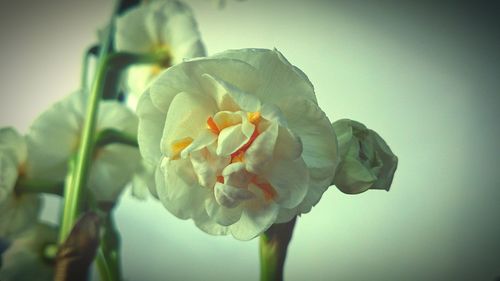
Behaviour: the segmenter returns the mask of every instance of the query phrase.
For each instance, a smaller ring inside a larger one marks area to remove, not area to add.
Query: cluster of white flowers
[[[128,67],[122,83],[135,111],[118,101],[101,101],[98,110],[95,136],[109,129],[137,138],[138,148],[129,144],[109,143],[94,146],[86,188],[98,202],[115,202],[127,184],[132,182],[134,196],[144,198],[150,193],[162,202],[166,209],[181,219],[192,219],[201,230],[214,235],[230,234],[240,240],[249,240],[261,234],[274,224],[291,221],[298,215],[309,212],[318,202],[328,187],[334,184],[345,193],[359,193],[371,189],[389,189],[397,166],[397,158],[379,135],[358,122],[345,119],[332,123],[318,105],[313,85],[301,70],[287,61],[278,50],[248,49],[230,50],[207,57],[192,11],[186,4],[173,0],[144,1],[116,18],[113,38],[115,51],[138,54],[163,54],[166,59],[155,63]],[[8,240],[11,245],[3,255],[5,265],[0,271],[0,280],[25,280],[34,276],[17,272],[21,266],[40,261],[43,245],[55,241],[55,229],[39,223],[40,196],[36,193],[21,192],[15,188],[23,181],[63,184],[68,174],[68,164],[73,160],[81,143],[89,94],[81,89],[53,105],[33,122],[26,136],[22,136],[11,128],[0,129],[0,241]],[[50,279],[53,273],[46,265],[40,264],[39,279]]]

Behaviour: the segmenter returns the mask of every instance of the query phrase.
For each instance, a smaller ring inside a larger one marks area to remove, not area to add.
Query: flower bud
[[[338,147],[341,161],[337,169],[333,183],[344,193],[355,194],[363,192],[369,189],[382,189],[389,190],[397,167],[398,159],[393,153],[385,141],[374,131],[359,122],[347,119],[341,119],[332,124],[338,140]]]

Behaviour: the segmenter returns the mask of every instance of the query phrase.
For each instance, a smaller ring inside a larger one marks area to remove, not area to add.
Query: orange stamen
[[[220,130],[212,117],[210,116],[207,120],[207,126],[214,134],[218,135],[220,132]]]
[[[217,182],[222,183],[224,183],[224,177],[220,175],[216,177],[217,181]]]
[[[268,201],[274,200],[277,196],[278,195],[276,191],[270,184],[266,182],[262,183],[258,183],[255,178],[253,179],[252,180],[252,184],[253,183],[262,190],[265,200]]]
[[[245,153],[257,137],[259,134],[259,133],[256,127],[255,129],[247,143],[246,143],[240,148],[230,155],[232,159],[238,156],[239,154],[244,153]]]

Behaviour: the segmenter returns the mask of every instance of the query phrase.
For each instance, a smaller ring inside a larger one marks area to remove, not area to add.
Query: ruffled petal
[[[205,202],[205,208],[208,215],[213,220],[217,223],[223,226],[228,226],[235,223],[240,219],[242,212],[242,208],[237,206],[230,208],[226,206],[219,204],[216,200],[216,198],[208,198]],[[216,187],[221,183],[217,183]]]
[[[320,108],[313,102],[305,99],[297,98],[292,98],[279,105],[287,119],[290,130],[301,139],[303,148],[302,157],[309,169],[310,181],[310,186],[309,191],[304,201],[299,207],[300,212],[308,212],[320,199],[323,193],[333,181],[334,173],[339,162],[339,156],[337,150],[337,140],[331,124],[328,118]]]
[[[229,227],[231,233],[237,240],[251,240],[269,228],[275,221],[279,211],[279,206],[273,202],[267,203],[262,200],[255,199],[248,203],[246,205],[242,212],[240,220]]]
[[[160,200],[169,211],[176,216],[182,219],[195,218],[205,211],[205,203],[206,198],[211,196],[212,191],[198,184],[196,175],[193,170],[191,163],[188,159],[170,160],[166,158],[161,162],[161,174],[158,176],[163,176],[163,181],[156,181],[157,187],[157,192]]]
[[[148,162],[154,165],[160,161],[161,156],[160,143],[165,124],[166,112],[163,112],[153,105],[149,92],[147,92],[141,96],[137,109],[137,113],[139,118],[138,133],[138,142],[140,151],[143,158]]]
[[[312,85],[303,72],[300,71],[288,62],[280,52],[276,50],[258,49],[244,49],[242,50],[230,50],[214,55],[215,58],[229,58],[241,60],[249,64],[258,69],[262,80],[259,89],[256,93],[257,97],[264,103],[276,104],[291,97],[300,97],[316,103],[316,99]]]
[[[175,96],[170,106],[165,122],[161,144],[162,154],[172,157],[174,154],[172,150],[172,144],[176,141],[187,138],[195,139],[200,135],[202,131],[206,130],[206,120],[216,112],[216,109],[211,102],[209,98],[182,92]]]

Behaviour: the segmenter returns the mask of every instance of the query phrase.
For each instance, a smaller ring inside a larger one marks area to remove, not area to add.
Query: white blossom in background
[[[389,190],[398,164],[398,160],[384,140],[374,131],[359,122],[347,119],[341,119],[332,124],[338,139],[339,153],[341,157],[341,161],[335,175],[334,183],[342,192],[350,194],[355,194],[363,192],[369,189],[382,189]]]
[[[138,139],[141,152],[147,161],[156,165],[156,191],[159,198],[167,209],[181,219],[193,219],[198,227],[208,233],[216,235],[232,234],[236,239],[247,240],[254,238],[275,223],[287,222],[297,215],[311,210],[331,183],[338,160],[336,138],[329,119],[318,106],[313,87],[304,73],[289,63],[277,50],[251,49],[227,51],[211,57],[187,61],[169,68],[158,77],[141,98],[138,105],[139,125]]]
[[[2,255],[2,266],[0,269],[0,280],[5,281],[46,281],[53,280],[54,270],[53,265],[47,260],[43,256],[44,247],[51,243],[57,242],[57,232],[55,228],[51,226],[39,223],[21,234],[11,241],[9,247]]]
[[[28,163],[26,169],[26,177],[33,179],[42,179],[58,181],[63,181],[69,168],[67,168],[70,159],[77,151],[80,140],[85,115],[87,95],[82,92],[77,92],[55,104],[36,119],[31,126],[27,135],[28,147]],[[87,185],[99,201],[114,201],[127,183],[131,180],[140,163],[140,155],[138,149],[124,144],[109,144],[94,151]],[[134,113],[122,104],[116,101],[101,101],[99,109],[99,113],[96,125],[96,135],[104,129],[114,129],[135,136],[137,132],[138,120]]]
[[[14,189],[17,179],[23,175],[26,161],[27,153],[25,138],[12,128],[0,128],[0,238],[9,238],[14,236],[27,228],[36,222],[41,206],[41,202],[39,196],[35,194],[15,194]]]
[[[205,56],[205,49],[202,43],[199,31],[191,9],[187,5],[182,2],[173,0],[164,0],[162,1],[149,1],[127,11],[116,20],[116,30],[114,38],[116,50],[118,51],[136,53],[142,54],[147,53],[166,52],[168,56],[166,60],[158,64],[153,64],[137,65],[129,67],[125,79],[129,95],[132,101],[141,95],[147,86],[161,71],[170,66],[178,63],[188,58],[192,58],[201,56]]]

